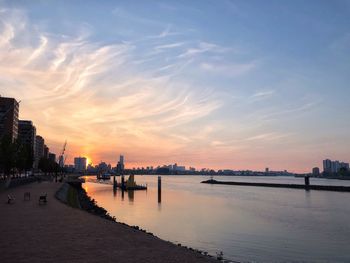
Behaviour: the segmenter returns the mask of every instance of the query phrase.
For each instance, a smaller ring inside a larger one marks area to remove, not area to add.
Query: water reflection
[[[124,191],[116,190],[115,197],[111,197],[112,185],[105,185],[90,183],[84,184],[84,188],[89,190],[89,195],[93,198],[120,222],[124,222],[130,225],[135,225],[154,233],[161,238],[207,251],[213,255],[222,250],[225,257],[238,261],[275,262],[307,262],[350,262],[350,254],[345,244],[350,244],[350,225],[348,219],[350,212],[350,194],[324,191],[309,191],[294,189],[283,189],[199,184],[206,177],[172,176],[162,176],[162,189],[158,190],[158,176],[137,176],[137,183],[148,183],[148,190],[128,192],[128,201],[124,200]],[[245,178],[233,177],[225,177],[226,180],[244,180]],[[255,180],[260,181],[264,178],[247,178],[247,181]],[[278,178],[267,178],[265,180],[278,182]],[[283,180],[294,183],[293,178],[287,178]]]
[[[132,190],[127,190],[128,194],[128,199],[130,203],[131,201],[131,204],[134,200],[134,192],[136,191]]]

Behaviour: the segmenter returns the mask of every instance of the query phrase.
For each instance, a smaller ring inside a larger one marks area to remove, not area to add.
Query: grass
[[[70,186],[67,193],[67,203],[71,206],[75,208],[79,208],[78,197],[78,195],[76,189]]]

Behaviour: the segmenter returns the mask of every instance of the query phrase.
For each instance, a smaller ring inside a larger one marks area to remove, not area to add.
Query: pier
[[[305,185],[297,184],[285,184],[265,183],[243,182],[223,181],[219,181],[212,179],[200,182],[203,183],[210,184],[227,185],[246,186],[263,187],[284,188],[298,189],[311,190],[333,191],[342,192],[350,192],[350,187],[348,186],[343,186],[321,185],[311,185],[309,179],[309,177],[305,177]]]

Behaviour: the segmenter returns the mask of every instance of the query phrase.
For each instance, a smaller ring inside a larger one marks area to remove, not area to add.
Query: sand
[[[52,182],[35,183],[6,190],[0,193],[0,262],[120,262],[219,262],[212,259],[144,233],[121,224],[112,222],[81,210],[70,207],[57,200],[54,196],[61,184]],[[39,197],[43,193],[48,193],[48,203],[44,205],[38,204]],[[16,198],[14,204],[7,204],[7,197],[8,193]],[[24,192],[31,192],[31,201],[23,201]]]

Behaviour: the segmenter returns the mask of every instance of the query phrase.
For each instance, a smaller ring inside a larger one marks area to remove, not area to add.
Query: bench
[[[46,204],[47,202],[47,194],[43,195],[40,195],[39,198],[39,204],[44,203]]]
[[[10,204],[14,202],[15,198],[10,195],[8,195],[8,199],[7,203]]]

